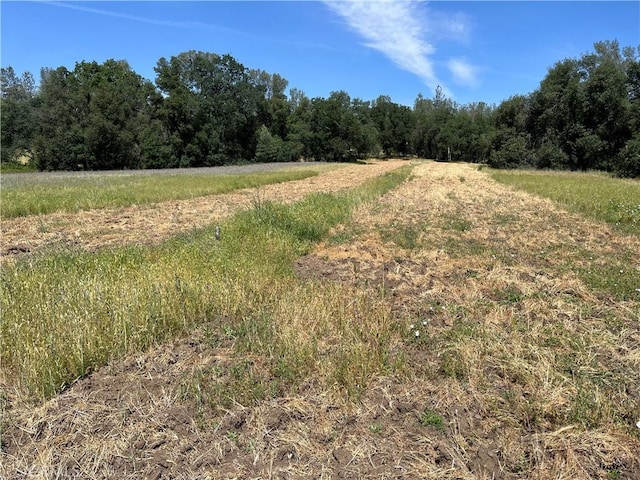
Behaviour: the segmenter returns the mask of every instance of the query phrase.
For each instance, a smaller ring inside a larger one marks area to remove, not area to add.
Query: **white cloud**
[[[458,84],[471,87],[476,87],[478,84],[478,68],[468,63],[466,60],[458,58],[452,58],[447,63],[448,68],[453,76],[453,80]]]
[[[387,1],[353,1],[325,2],[328,7],[343,18],[349,26],[365,39],[365,45],[381,52],[399,67],[416,75],[433,91],[440,82],[436,76],[430,56],[435,50],[432,44],[424,39],[422,26],[418,19],[417,4],[413,2],[391,0]]]
[[[399,67],[416,75],[434,92],[439,84],[446,95],[450,96],[446,87],[439,79],[435,71],[433,56],[435,52],[433,41],[440,39],[455,39],[463,42],[468,38],[469,30],[465,17],[461,15],[447,16],[443,13],[429,12],[424,8],[422,2],[402,0],[386,0],[372,1],[352,0],[350,1],[325,1],[326,5],[345,20],[350,27],[365,39],[365,45],[382,53]]]

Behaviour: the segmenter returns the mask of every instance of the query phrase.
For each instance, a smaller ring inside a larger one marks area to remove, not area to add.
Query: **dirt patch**
[[[175,201],[126,208],[93,210],[72,214],[59,213],[18,218],[2,221],[2,243],[0,249],[0,261],[9,256],[27,252],[34,252],[45,247],[55,245],[73,245],[90,250],[108,246],[139,243],[150,244],[158,243],[172,236],[217,222],[243,209],[249,208],[255,200],[287,203],[296,201],[311,193],[318,192],[336,192],[355,187],[366,181],[407,164],[401,160],[392,160],[356,165],[351,164],[307,179],[240,190],[227,194],[208,196],[189,200]]]
[[[443,433],[420,423],[420,413],[426,404],[432,406],[435,392],[423,382],[408,389],[393,378],[377,378],[360,404],[351,404],[311,383],[302,386],[300,395],[270,400],[256,406],[237,405],[227,410],[195,401],[192,396],[185,395],[185,380],[194,369],[229,368],[231,360],[224,350],[211,350],[201,330],[189,337],[144,354],[116,362],[84,379],[55,399],[35,409],[10,411],[12,422],[3,433],[3,465],[0,469],[6,479],[41,478],[312,478],[330,475],[336,478],[389,477],[424,478],[425,471],[437,476],[452,471],[452,446]]]

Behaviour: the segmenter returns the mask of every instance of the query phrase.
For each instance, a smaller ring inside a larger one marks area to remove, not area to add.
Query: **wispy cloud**
[[[422,25],[418,20],[417,4],[413,2],[390,0],[392,1],[341,1],[337,2],[329,1],[325,2],[328,7],[343,18],[350,27],[363,37],[367,46],[381,52],[399,67],[416,75],[434,92],[436,88],[441,83],[437,77],[430,57],[435,51],[434,46],[425,39]]]
[[[446,40],[453,40],[464,43],[469,41],[471,33],[471,23],[468,17],[464,14],[460,12],[453,13],[437,11],[430,9],[424,19],[424,27],[431,37],[435,39]]]
[[[469,32],[468,21],[461,15],[448,16],[442,13],[427,11],[423,2],[409,0],[392,0],[364,1],[360,0],[342,1],[324,0],[327,6],[345,20],[348,26],[364,38],[365,45],[382,53],[400,68],[417,75],[433,92],[439,85],[447,95],[451,95],[436,73],[433,58],[436,50],[434,42],[442,39],[464,41],[468,40]],[[458,68],[459,79],[465,78],[461,63]],[[467,83],[474,77],[468,69]]]
[[[191,21],[179,21],[163,20],[135,15],[109,10],[100,9],[74,3],[60,2],[48,2],[40,2],[48,5],[75,10],[93,14],[117,18],[154,25],[176,28],[193,29],[195,28],[213,30],[223,32],[247,35],[252,35],[246,32],[232,29],[222,26],[203,22]],[[113,5],[117,5],[116,1]]]
[[[159,26],[171,28],[206,30],[241,36],[261,42],[268,42],[278,44],[289,45],[293,43],[296,47],[322,50],[335,51],[335,49],[326,45],[317,43],[302,41],[290,42],[284,41],[274,38],[264,38],[244,30],[235,29],[216,24],[197,21],[181,21],[165,20],[129,14],[111,10],[107,10],[85,6],[88,2],[82,5],[76,3],[72,3],[52,1],[43,1],[39,3],[70,9],[88,13]],[[119,2],[113,2],[116,6]]]
[[[478,68],[470,64],[466,60],[459,58],[452,58],[446,63],[453,77],[454,82],[458,84],[470,87],[476,87],[478,84]]]

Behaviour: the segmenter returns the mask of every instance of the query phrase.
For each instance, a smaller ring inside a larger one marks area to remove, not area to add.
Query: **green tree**
[[[640,45],[635,49],[631,47],[627,47],[623,50],[625,58],[626,78],[627,93],[629,101],[629,126],[632,132],[640,132]]]
[[[479,102],[466,105],[459,109],[458,113],[464,117],[464,122],[469,126],[465,131],[459,132],[463,143],[463,150],[460,155],[460,160],[479,163],[488,161],[490,155],[492,138],[494,134],[493,121],[494,109],[490,106],[483,102]]]
[[[261,108],[264,104],[265,86],[251,76],[250,71],[231,56],[195,51],[188,51],[168,59],[160,58],[155,69],[157,75],[156,84],[165,97],[161,113],[168,135],[171,148],[171,163],[186,167],[218,165],[240,161],[254,160],[257,139],[256,133],[260,125]]]
[[[528,115],[527,128],[537,152],[538,166],[546,168],[594,169],[615,170],[618,154],[637,130],[636,102],[640,91],[640,71],[634,49],[626,48],[622,53],[617,41],[595,42],[593,52],[583,55],[577,59],[564,59],[553,66],[540,84],[540,88],[531,95],[531,107]]]
[[[46,170],[107,169],[139,168],[146,163],[140,145],[140,137],[143,127],[149,123],[149,110],[155,91],[153,85],[131,70],[126,61],[108,60],[102,64],[95,62],[79,62],[72,72],[63,67],[54,70],[42,69],[38,131],[34,144],[34,156],[40,169]]]
[[[413,134],[412,143],[414,144],[417,155],[426,158],[435,158],[436,154],[436,148],[435,143],[436,133],[435,116],[434,111],[435,107],[432,99],[425,98],[419,93],[414,103],[414,113],[416,121],[415,128]]]
[[[1,162],[16,161],[21,154],[31,155],[35,133],[35,119],[37,104],[35,83],[31,72],[24,72],[19,78],[11,66],[1,69],[0,74],[0,128]]]
[[[280,137],[272,135],[268,128],[263,124],[259,129],[257,133],[256,162],[272,162],[289,161],[290,159],[285,144]]]
[[[618,154],[615,165],[615,170],[618,175],[624,177],[640,177],[640,135],[637,135],[626,143],[625,148],[624,146]]]
[[[492,149],[488,162],[490,166],[497,168],[516,168],[520,166],[534,166],[535,160],[534,152],[531,144],[532,140],[528,130],[528,124],[530,119],[531,103],[531,97],[522,95],[515,95],[504,101],[497,107],[494,113],[494,123],[495,129],[492,141]]]
[[[439,161],[447,161],[450,156],[452,146],[458,141],[457,137],[459,128],[454,127],[458,106],[444,95],[442,88],[438,87],[432,99],[426,99],[419,94],[414,104],[415,120],[415,127],[413,133],[415,144],[416,153],[421,156],[435,159]]]
[[[365,113],[364,106],[359,99],[352,103],[350,96],[345,91],[332,92],[327,99],[319,98],[314,98],[311,102],[305,118],[306,124],[298,124],[297,129],[306,133],[304,150],[308,152],[308,156],[317,160],[328,161],[352,161],[370,153],[375,144],[375,134],[370,121]]]
[[[371,108],[371,116],[373,123],[377,129],[379,142],[385,156],[401,155],[402,156],[407,155],[413,152],[413,139],[415,118],[412,110],[408,107],[399,105],[391,101],[390,97],[382,95],[375,100]]]
[[[522,166],[533,165],[534,161],[534,156],[533,152],[529,147],[529,138],[524,134],[518,134],[512,131],[506,130],[501,130],[497,135],[499,148],[494,149],[491,153],[488,163],[492,168],[517,168]]]
[[[309,126],[310,134],[307,139],[307,146],[311,157],[317,161],[340,161],[345,160],[348,150],[346,143],[341,137],[340,130],[342,127],[342,119],[343,111],[346,110],[344,94],[340,98],[333,94],[333,98],[326,99],[318,97],[311,100],[311,109],[309,119]]]
[[[72,73],[65,67],[61,66],[56,69],[43,68],[41,72],[40,93],[41,107],[39,111],[38,128],[34,143],[34,158],[40,170],[76,170],[83,167],[87,153],[84,147],[84,138],[76,116],[77,110],[74,97],[75,87]]]
[[[566,155],[567,161],[563,168],[576,169],[580,167],[581,160],[575,147],[577,137],[581,132],[583,99],[580,89],[581,78],[578,69],[578,62],[573,59],[566,59],[555,64],[542,81],[539,89],[531,95],[528,129],[537,145],[546,142],[555,141]]]
[[[627,88],[627,74],[618,42],[597,42],[594,46],[596,52],[582,57],[579,63],[583,80],[581,84],[583,92],[583,122],[586,133],[577,143],[582,150],[583,168],[596,168],[610,170],[610,165],[619,151],[631,137],[629,121],[630,106]]]
[[[292,161],[303,158],[309,159],[313,157],[311,146],[314,135],[311,128],[312,108],[312,101],[300,90],[294,88],[290,90],[290,93],[288,101],[291,112],[287,120],[287,132],[286,140]]]
[[[369,155],[378,156],[381,150],[379,139],[379,133],[372,118],[371,111],[371,102],[356,98],[351,101],[351,110],[355,119],[352,139],[353,147],[358,157],[364,157]]]
[[[272,134],[284,139],[287,135],[287,122],[288,118],[291,113],[291,106],[287,99],[285,92],[288,85],[288,81],[277,73],[273,74],[260,70],[250,70],[249,73],[253,83],[258,87],[264,90],[265,94],[263,110],[262,115],[264,123]]]

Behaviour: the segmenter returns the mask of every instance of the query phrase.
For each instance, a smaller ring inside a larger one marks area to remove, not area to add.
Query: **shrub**
[[[640,137],[635,137],[628,141],[624,148],[620,151],[617,157],[616,168],[616,174],[621,177],[631,177],[635,178],[640,177]]]

